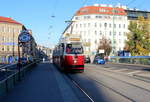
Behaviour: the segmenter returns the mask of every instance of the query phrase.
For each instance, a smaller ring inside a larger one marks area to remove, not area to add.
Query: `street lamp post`
[[[20,46],[24,47],[22,46],[28,43],[26,42],[29,42],[31,39],[31,37],[28,31],[23,31],[19,34],[18,39],[18,66],[19,74],[18,72],[19,76],[19,80],[21,80],[20,70],[22,65],[21,62],[20,48]],[[23,52],[22,51],[22,53],[23,53]]]

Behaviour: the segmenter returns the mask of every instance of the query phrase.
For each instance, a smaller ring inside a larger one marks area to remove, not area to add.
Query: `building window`
[[[97,44],[97,40],[95,40],[95,44]]]
[[[2,32],[4,32],[4,27],[2,27]]]
[[[114,35],[116,35],[116,31],[114,31]]]
[[[119,43],[121,43],[121,39],[119,39]]]
[[[4,47],[2,47],[2,51],[4,51]]]
[[[84,23],[84,27],[86,27],[86,23]]]
[[[114,24],[114,28],[116,28],[116,24]]]
[[[121,28],[121,24],[119,24],[119,28]]]
[[[123,26],[125,29],[125,24]]]
[[[80,27],[82,27],[82,24],[80,24]]]
[[[16,31],[15,27],[13,30],[14,34]]]
[[[90,27],[90,23],[88,23],[88,27]]]
[[[97,31],[95,31],[95,35],[97,35]]]
[[[102,32],[100,30],[100,35],[102,35]]]
[[[91,16],[87,16],[88,19],[92,17]]]
[[[84,19],[89,19],[91,17],[89,16],[84,16]]]
[[[107,23],[104,23],[104,27],[106,28],[107,27]]]
[[[100,16],[96,15],[95,18],[102,18],[102,16]]]
[[[116,44],[116,40],[114,40],[114,44]]]
[[[90,47],[88,47],[88,51],[90,51]]]
[[[119,32],[119,36],[121,36],[121,32]]]
[[[82,31],[80,31],[80,35],[82,35]]]
[[[9,51],[9,46],[7,46],[7,51]]]
[[[95,27],[97,27],[97,23],[95,23]]]
[[[100,22],[100,24],[100,29],[102,26]]]
[[[78,26],[78,24],[76,24],[76,29]]]
[[[111,28],[111,24],[109,24],[110,29]]]
[[[75,17],[76,20],[80,19],[78,18],[80,17]]]
[[[5,37],[2,37],[2,41],[4,42],[5,41]]]
[[[124,32],[124,36],[126,36],[126,32]]]
[[[110,30],[109,34],[111,37],[112,32]]]

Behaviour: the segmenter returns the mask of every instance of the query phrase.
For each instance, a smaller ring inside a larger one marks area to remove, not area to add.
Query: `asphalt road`
[[[126,63],[122,64],[124,63],[120,64],[108,63],[104,65],[101,65],[107,68],[113,68],[126,69],[139,70],[141,70],[150,71],[150,65],[142,65],[128,64],[124,64]]]
[[[125,72],[124,73],[116,72],[110,70],[111,68],[115,68],[115,66],[117,66],[117,69],[123,67],[125,67],[121,65],[96,65],[89,64],[85,65],[85,72],[83,73],[73,74],[69,74],[92,98],[96,101],[94,102],[149,102],[150,98],[150,84],[149,82],[134,78],[134,77],[127,75],[129,74],[124,74]],[[126,67],[129,68],[129,67],[130,66]],[[138,67],[139,69],[141,68],[139,67]],[[107,67],[109,66],[109,68]],[[132,67],[131,65],[130,67]]]
[[[82,73],[63,73],[58,71],[56,67],[52,64],[48,63],[41,63],[30,72],[27,74],[25,80],[17,85],[10,93],[4,97],[2,101],[5,102],[32,102],[36,100],[36,102],[43,102],[42,100],[44,100],[44,102],[50,102],[50,101],[57,102],[149,102],[150,98],[150,82],[144,80],[138,79],[130,75],[128,70],[129,66],[125,69],[123,65],[113,65],[109,64],[103,65],[85,64],[85,71]],[[123,72],[117,71],[121,69],[122,71]],[[132,70],[130,73],[133,72]],[[123,67],[124,70],[122,70]],[[133,70],[136,71],[138,70]]]

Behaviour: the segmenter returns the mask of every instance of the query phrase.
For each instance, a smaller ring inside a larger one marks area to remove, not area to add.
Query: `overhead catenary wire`
[[[65,29],[62,34],[73,24],[72,20],[73,18],[76,14],[75,12],[69,21],[69,23]],[[87,2],[89,0],[84,0],[80,7],[79,8],[83,7]],[[66,20],[65,22],[67,22]]]
[[[84,0],[81,6],[82,7],[86,4],[88,0]]]
[[[53,10],[51,16],[53,19],[56,15],[55,14],[57,9],[58,3],[59,5],[59,0],[55,0]]]
[[[136,1],[137,0],[130,0],[132,1],[128,2],[126,6],[128,6]]]
[[[58,7],[60,0],[54,0],[54,4],[52,5],[53,7],[51,12],[50,19],[54,19],[56,16],[57,7]],[[51,31],[47,34],[49,35],[48,39],[51,40],[51,43],[52,41],[51,36],[55,35],[52,33],[52,29],[54,28],[53,22],[52,21],[48,28],[48,30],[49,30]],[[53,21],[55,20],[50,20]]]

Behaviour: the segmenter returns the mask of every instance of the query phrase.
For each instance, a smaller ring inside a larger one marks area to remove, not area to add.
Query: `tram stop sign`
[[[26,32],[22,32],[19,36],[18,39],[20,42],[25,43],[31,40],[31,38],[30,34]]]

